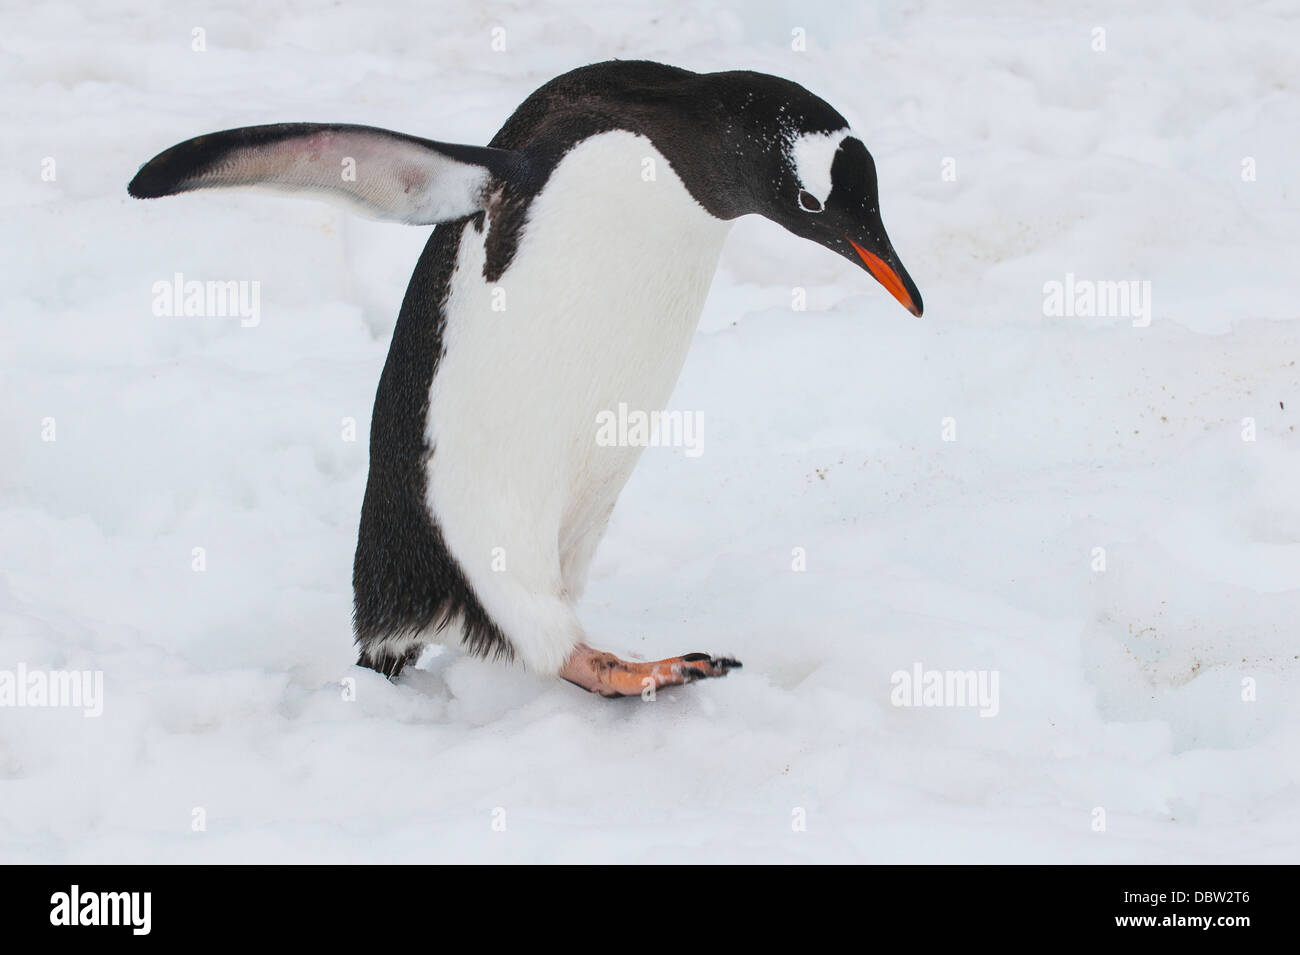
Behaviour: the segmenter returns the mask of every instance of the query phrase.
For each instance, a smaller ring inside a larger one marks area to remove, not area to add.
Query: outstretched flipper
[[[441,143],[373,127],[339,124],[293,123],[245,127],[200,136],[171,147],[144,164],[127,188],[135,198],[154,198],[207,188],[260,187],[336,200],[369,217],[417,225],[430,225],[470,215],[485,208],[493,179],[520,182],[529,177],[529,164],[515,151],[475,146]]]

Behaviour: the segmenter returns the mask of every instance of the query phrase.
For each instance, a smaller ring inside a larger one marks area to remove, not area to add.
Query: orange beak
[[[845,236],[858,254],[869,271],[899,302],[913,314],[919,317],[922,313],[921,309],[914,300],[898,272],[881,258],[863,247],[850,238]]]

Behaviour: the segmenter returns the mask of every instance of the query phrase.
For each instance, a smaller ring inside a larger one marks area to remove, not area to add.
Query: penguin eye
[[[817,213],[822,211],[823,207],[821,202],[814,196],[806,190],[800,190],[798,197],[798,202],[802,210],[811,213]]]

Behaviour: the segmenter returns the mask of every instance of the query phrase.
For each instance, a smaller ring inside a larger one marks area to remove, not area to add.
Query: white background
[[[0,709],[0,860],[32,862],[329,860],[704,861],[1296,861],[1300,828],[1296,629],[1300,614],[1296,152],[1300,123],[1296,3],[906,3],[406,3],[5,4],[0,42],[5,137],[0,142],[0,370],[0,666],[103,670],[104,716],[54,709]],[[581,612],[596,645],[649,658],[700,650],[739,655],[746,667],[725,679],[617,704],[448,650],[394,685],[352,666],[350,568],[366,471],[369,409],[405,285],[428,230],[368,222],[316,202],[225,192],[137,203],[124,190],[139,164],[177,140],[230,126],[301,120],[367,123],[446,141],[484,143],[530,90],[566,69],[613,56],[776,73],[803,83],[847,115],[877,158],[885,223],[927,306],[914,320],[859,268],[758,218],[734,229],[673,405],[704,416],[704,455],[649,449],[619,504]],[[153,316],[151,285],[180,271],[188,278],[261,281],[262,324]],[[891,706],[890,674],[919,662],[927,668],[998,670],[1001,712]],[[1154,319],[1045,317],[1043,285],[1065,278],[1150,281]],[[806,548],[807,572],[790,571],[794,547]],[[807,289],[808,311],[791,311],[793,288]],[[505,28],[506,52],[491,52],[492,28]],[[351,676],[359,698],[344,703],[338,683]],[[206,572],[191,570],[193,547],[206,548]],[[206,53],[191,50],[192,28],[206,30]]]

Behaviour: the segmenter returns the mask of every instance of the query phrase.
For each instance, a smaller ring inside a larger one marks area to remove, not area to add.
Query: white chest
[[[572,538],[574,530],[605,516],[634,466],[640,449],[597,446],[597,416],[624,403],[632,410],[655,411],[664,408],[680,372],[729,226],[701,209],[648,139],[621,130],[596,136],[572,149],[534,200],[514,259],[496,286],[482,278],[485,235],[466,228],[447,305],[443,356],[432,386],[427,434],[435,451],[431,464],[430,501],[441,524],[457,520],[449,511],[471,507],[486,486],[496,497],[496,506],[520,520],[557,525],[542,531]]]

